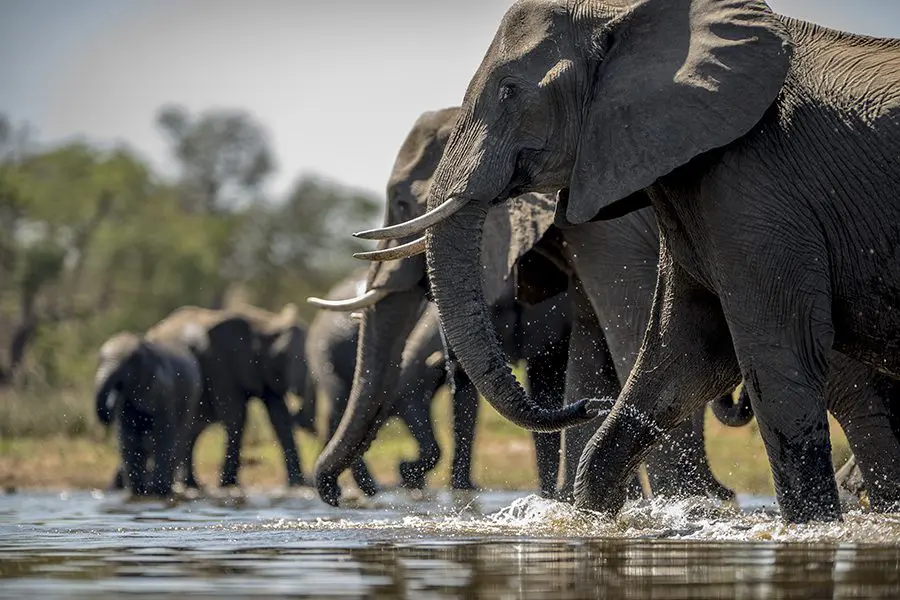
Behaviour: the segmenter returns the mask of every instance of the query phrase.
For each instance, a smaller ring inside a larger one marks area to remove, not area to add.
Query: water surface
[[[900,598],[900,515],[872,515],[852,511],[840,525],[782,525],[765,499],[741,498],[741,509],[704,499],[633,502],[615,519],[579,512],[569,506],[518,493],[390,492],[353,506],[333,510],[305,491],[293,494],[251,493],[243,498],[207,498],[171,505],[159,502],[129,502],[122,494],[78,493],[25,493],[0,496],[0,598],[42,597],[111,598],[125,594],[288,597],[533,598]]]

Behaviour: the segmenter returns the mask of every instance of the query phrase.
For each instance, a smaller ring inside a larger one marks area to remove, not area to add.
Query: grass
[[[0,485],[4,488],[103,488],[109,483],[117,461],[115,436],[98,425],[93,416],[90,395],[71,392],[49,394],[0,394]],[[478,425],[472,477],[476,484],[487,489],[536,489],[533,445],[529,434],[505,421],[483,401]],[[773,486],[764,450],[755,422],[744,428],[726,428],[709,415],[706,422],[708,456],[714,473],[725,485],[743,493],[772,494]],[[285,471],[280,448],[275,440],[261,405],[253,401],[245,437],[240,482],[247,487],[270,487],[284,485]],[[365,458],[382,485],[397,484],[397,461],[415,456],[415,444],[400,422],[393,419],[381,432]],[[213,485],[217,478],[224,450],[224,432],[220,426],[212,426],[201,436],[195,456],[199,477],[204,484]],[[452,449],[449,396],[441,391],[433,406],[439,443],[443,451],[441,461],[429,480],[431,486],[438,487],[447,485]],[[305,473],[309,474],[321,447],[320,440],[299,431],[296,435]],[[849,454],[846,440],[836,423],[831,421],[835,463],[842,464]],[[346,487],[352,484],[347,473],[341,480]]]

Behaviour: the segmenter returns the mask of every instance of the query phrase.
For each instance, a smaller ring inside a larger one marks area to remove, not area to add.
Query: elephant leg
[[[121,490],[126,488],[126,478],[124,465],[120,463],[116,468],[112,479],[107,488],[108,491]]]
[[[118,434],[125,485],[134,495],[145,495],[149,493],[150,474],[148,473],[145,437],[147,428],[141,416],[135,416],[129,411],[122,409],[122,417],[119,423]]]
[[[723,293],[724,306],[743,377],[771,466],[777,497],[783,518],[790,522],[840,519],[841,511],[831,458],[831,448],[825,398],[826,381],[834,335],[834,327],[831,321],[830,283],[827,275],[814,268],[815,262],[788,255],[781,258],[784,272],[797,275],[796,280],[785,285],[771,286],[765,272],[745,277],[740,290],[745,294]]]
[[[289,486],[302,486],[306,484],[302,473],[299,454],[293,434],[293,428],[292,417],[283,396],[267,392],[263,400],[273,429],[283,452]]]
[[[526,369],[531,395],[537,404],[548,409],[557,409],[563,406],[568,354],[566,347],[552,348],[550,356],[529,357]],[[545,497],[554,497],[559,473],[562,436],[560,432],[546,433],[534,432],[533,437],[535,447],[537,471],[541,494]]]
[[[172,485],[175,473],[177,448],[177,439],[173,415],[167,414],[163,411],[158,412],[163,413],[155,416],[153,426],[153,450],[155,465],[152,482],[148,492],[154,495],[164,497],[170,496],[172,491]]]
[[[336,379],[322,383],[326,398],[332,401],[328,424],[328,441],[334,437],[348,404],[350,392],[350,385]],[[362,456],[354,459],[350,466],[351,474],[359,489],[367,496],[373,496],[377,494],[379,489],[378,483],[372,475]]]
[[[225,457],[220,478],[220,487],[238,486],[238,473],[240,466],[240,455],[246,418],[247,402],[246,398],[241,395],[236,394],[230,398],[224,421],[227,436]]]
[[[900,441],[892,427],[891,410],[900,398],[900,383],[838,353],[833,353],[827,388],[828,405],[835,417],[844,429],[854,455],[838,473],[838,483],[850,492],[858,495],[864,485],[872,509],[880,512],[895,511],[900,505]]]
[[[649,452],[666,434],[691,417],[693,411],[736,386],[740,379],[740,373],[729,335],[729,329],[717,297],[702,287],[677,265],[667,253],[663,241],[660,251],[660,266],[657,285],[643,344],[631,373],[612,411],[589,443],[580,461],[575,484],[576,506],[615,513],[622,507],[626,497],[626,476],[632,473]]]
[[[680,425],[666,436],[662,442],[652,449],[646,461],[649,481],[654,494],[670,497],[695,496],[708,496],[728,501],[735,499],[735,493],[720,483],[712,473],[707,458],[704,433],[706,405],[694,410],[691,420]]]
[[[186,487],[196,489],[202,489],[196,476],[194,460],[194,449],[198,438],[208,425],[207,421],[198,419],[188,424],[183,452],[183,471],[184,483]]]
[[[471,475],[475,434],[479,399],[477,390],[469,378],[461,369],[457,369],[455,377],[455,389],[453,405],[454,449],[451,471],[451,488],[458,490],[472,490],[477,488],[471,479]]]
[[[575,279],[570,287],[573,304],[573,321],[567,356],[565,391],[566,402],[571,403],[583,398],[616,398],[621,390],[614,363],[603,332],[592,306],[579,280]],[[574,487],[579,460],[589,441],[603,421],[599,419],[589,423],[567,429],[563,433],[563,449],[557,495],[557,499],[568,502],[574,501]],[[639,497],[643,494],[635,472],[628,475],[628,496]]]
[[[441,457],[441,451],[436,439],[431,412],[431,402],[435,393],[442,383],[445,377],[442,366],[426,366],[423,361],[407,365],[401,374],[399,388],[401,397],[397,407],[401,419],[405,422],[419,447],[419,456],[417,460],[400,462],[399,469],[402,486],[413,489],[425,489],[427,473],[436,467]]]

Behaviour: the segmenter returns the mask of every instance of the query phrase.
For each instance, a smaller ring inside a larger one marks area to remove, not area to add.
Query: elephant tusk
[[[312,297],[307,298],[308,303],[320,309],[347,312],[365,308],[375,304],[387,296],[389,292],[382,290],[369,290],[362,295],[354,298],[339,300],[331,300]]]
[[[406,222],[391,226],[354,233],[353,236],[362,239],[378,240],[387,239],[397,239],[424,232],[428,228],[444,220],[454,214],[467,203],[468,199],[457,197],[451,197],[441,205],[419,217]]]
[[[374,261],[386,261],[406,258],[426,252],[426,239],[424,236],[410,242],[393,247],[379,250],[355,253],[353,257],[358,259]]]
[[[107,396],[106,401],[106,407],[111,413],[115,408],[116,404],[118,400],[118,392],[115,390],[111,390]]]

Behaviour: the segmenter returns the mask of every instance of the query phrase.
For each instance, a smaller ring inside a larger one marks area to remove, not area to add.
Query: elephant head
[[[99,363],[95,378],[95,400],[97,417],[102,424],[109,425],[114,421],[123,401],[127,397],[139,410],[141,406],[141,390],[147,389],[156,369],[151,352],[139,335],[123,332],[115,335],[105,342],[99,352]],[[153,408],[148,406],[146,409],[149,413]]]
[[[339,495],[336,477],[367,449],[379,427],[391,414],[403,348],[428,299],[428,279],[424,257],[417,254],[398,260],[380,261],[409,246],[406,239],[382,243],[377,251],[364,256],[380,259],[369,270],[365,286],[355,298],[340,301],[311,298],[309,302],[321,308],[332,310],[363,310],[354,380],[347,409],[337,431],[318,458],[316,476],[320,494],[327,502],[336,503]],[[399,150],[387,188],[387,205],[385,225],[389,227],[424,214],[431,179],[459,113],[458,107],[422,114]],[[553,219],[553,202],[545,197],[535,196],[517,199],[516,211],[500,205],[485,222],[484,262],[478,276],[484,286],[487,303],[511,302],[513,291],[510,273],[515,262],[541,238]],[[531,414],[537,427],[553,428],[559,415],[534,407]],[[562,419],[568,418],[570,410],[561,412]],[[503,412],[505,405],[494,405]]]
[[[789,68],[791,49],[783,21],[757,0],[625,0],[601,1],[520,0],[509,10],[465,94],[462,109],[430,187],[427,215],[398,227],[365,232],[360,236],[378,240],[428,231],[425,237],[430,281],[447,339],[480,392],[487,398],[511,405],[507,413],[528,414],[528,398],[508,373],[506,361],[489,332],[489,320],[479,276],[485,219],[492,204],[527,192],[557,193],[556,224],[570,226],[598,218],[611,218],[650,204],[645,188],[697,156],[730,143],[749,131],[776,100]]]

